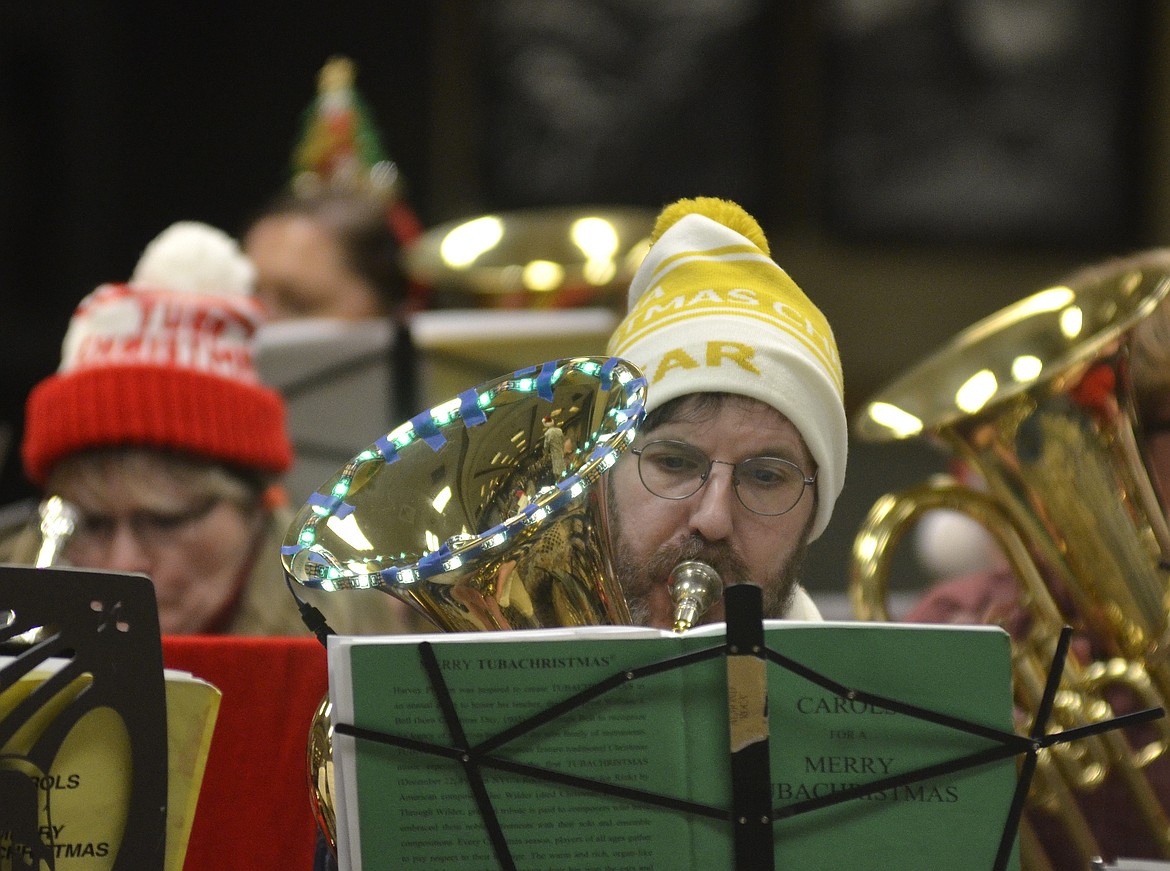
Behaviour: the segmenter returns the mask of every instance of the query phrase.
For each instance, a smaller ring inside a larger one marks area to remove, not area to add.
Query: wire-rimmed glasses
[[[630,451],[638,457],[639,475],[645,487],[656,496],[672,500],[686,499],[700,490],[708,479],[712,466],[717,463],[731,466],[733,487],[740,502],[751,512],[766,516],[777,516],[787,513],[798,504],[806,486],[816,484],[816,471],[809,477],[795,463],[781,458],[766,456],[751,457],[735,463],[711,459],[700,449],[685,442],[670,440],[655,440]]]

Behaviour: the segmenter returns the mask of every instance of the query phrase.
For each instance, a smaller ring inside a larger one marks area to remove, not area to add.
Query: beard
[[[761,587],[764,618],[782,618],[789,609],[807,548],[807,529],[789,559],[764,578],[753,578],[746,564],[729,543],[722,541],[711,542],[695,534],[678,545],[663,545],[647,559],[637,559],[626,537],[621,532],[620,510],[611,498],[609,506],[610,527],[615,530],[613,545],[614,571],[625,594],[634,625],[651,625],[651,595],[657,590],[664,589],[671,571],[680,563],[687,560],[701,561],[713,567],[727,586],[740,583],[751,583]]]

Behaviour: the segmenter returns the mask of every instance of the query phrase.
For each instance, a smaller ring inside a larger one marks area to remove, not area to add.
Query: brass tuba
[[[603,500],[594,484],[630,445],[644,414],[646,382],[639,371],[622,359],[589,357],[562,359],[510,374],[475,388],[408,421],[353,458],[299,512],[289,529],[281,554],[287,574],[301,584],[329,591],[375,587],[402,599],[446,632],[631,623],[628,607],[611,568]],[[337,842],[333,795],[330,702],[326,696],[316,714],[309,732],[309,779],[315,815],[331,846]]]
[[[1069,656],[1052,726],[1055,730],[1111,717],[1109,694],[1120,690],[1137,698],[1140,707],[1163,705],[1170,696],[1170,624],[1170,534],[1157,485],[1141,448],[1142,427],[1131,368],[1136,336],[1170,290],[1170,248],[1095,267],[1007,307],[968,328],[871,398],[853,422],[856,437],[871,442],[926,437],[974,470],[987,485],[984,492],[943,476],[876,502],[855,538],[850,571],[850,596],[857,618],[889,620],[886,598],[892,551],[911,522],[928,510],[946,508],[964,512],[984,525],[1000,545],[1015,575],[1027,628],[1014,632],[1013,655],[1016,703],[1023,716],[1033,718],[1061,626],[1073,625],[1091,656]],[[1118,732],[1044,752],[1029,801],[1035,817],[1054,821],[1085,867],[1103,850],[1074,797],[1099,788],[1109,777],[1119,781],[1161,855],[1170,858],[1170,823],[1143,770],[1164,752],[1170,736],[1162,719],[1159,733],[1135,746]],[[1027,829],[1020,840],[1025,868],[1052,867]]]

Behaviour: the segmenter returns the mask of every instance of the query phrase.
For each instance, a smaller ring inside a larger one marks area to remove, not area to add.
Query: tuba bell
[[[855,436],[870,443],[925,437],[977,473],[987,487],[982,491],[943,475],[876,502],[855,537],[848,588],[856,617],[867,620],[890,620],[887,586],[893,551],[910,524],[926,511],[941,508],[961,511],[984,525],[1001,548],[1014,573],[1027,628],[1013,634],[1015,704],[1026,718],[1034,718],[1061,626],[1071,625],[1092,655],[1069,656],[1051,727],[1057,730],[1109,718],[1112,692],[1136,697],[1140,707],[1164,706],[1170,695],[1170,535],[1157,484],[1140,446],[1143,427],[1132,371],[1136,337],[1170,291],[1170,248],[1096,266],[1009,306],[968,328],[868,400],[854,421]],[[1029,801],[1032,817],[1056,826],[1084,868],[1105,852],[1075,798],[1118,780],[1159,855],[1170,859],[1170,824],[1144,770],[1165,751],[1170,736],[1163,720],[1156,734],[1137,743],[1118,733],[1043,752]],[[1020,834],[1025,869],[1052,868],[1029,828]]]
[[[286,536],[281,556],[287,575],[302,585],[330,591],[376,587],[402,600],[447,632],[631,623],[629,609],[611,567],[603,498],[594,484],[630,445],[644,414],[646,383],[640,372],[623,359],[586,357],[557,360],[495,379],[411,419],[353,458],[300,509]],[[336,827],[333,793],[331,704],[327,695],[312,720],[308,750],[310,796],[319,828],[335,849]],[[689,584],[692,597],[701,585]]]
[[[281,553],[286,573],[299,584],[327,591],[376,588],[400,598],[444,631],[498,630],[629,622],[629,612],[610,568],[608,542],[603,529],[604,506],[593,485],[629,446],[644,413],[645,380],[633,366],[621,359],[587,357],[555,361],[498,378],[414,417],[357,455],[309,499],[291,524]]]

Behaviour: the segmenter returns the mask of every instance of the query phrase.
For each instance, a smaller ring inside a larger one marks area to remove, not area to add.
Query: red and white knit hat
[[[27,401],[22,456],[27,477],[42,487],[56,462],[78,451],[99,447],[134,446],[173,450],[218,461],[244,469],[279,475],[291,465],[292,451],[285,427],[285,407],[280,394],[260,383],[253,364],[252,340],[264,312],[252,295],[254,269],[233,239],[215,228],[194,221],[173,224],[146,247],[128,284],[102,284],[78,304],[65,336],[59,370],[33,388]]]

